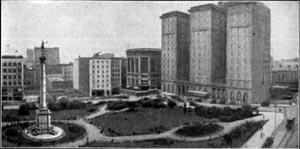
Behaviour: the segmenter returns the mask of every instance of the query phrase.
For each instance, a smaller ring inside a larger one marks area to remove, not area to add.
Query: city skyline
[[[60,58],[63,63],[73,62],[73,59],[78,57],[79,55],[83,57],[89,56],[98,51],[116,53],[116,56],[125,56],[126,49],[147,47],[156,48],[161,48],[161,26],[159,16],[165,12],[177,10],[185,12],[191,7],[203,4],[211,3],[215,4],[219,1],[189,2],[74,2],[46,2],[42,3],[38,2],[21,2],[19,1],[11,2],[6,1],[2,3],[2,11],[1,15],[3,23],[1,27],[2,55],[7,54],[16,54],[26,56],[26,48],[32,49],[39,46],[42,39],[48,41],[47,47],[60,47]],[[271,54],[275,60],[299,57],[299,21],[298,6],[290,2],[263,2],[271,11]],[[8,49],[11,49],[8,53]]]

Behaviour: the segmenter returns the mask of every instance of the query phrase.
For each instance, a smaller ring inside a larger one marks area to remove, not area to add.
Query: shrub
[[[270,101],[263,101],[261,104],[261,106],[265,107],[269,107],[270,103]]]
[[[163,108],[165,108],[167,106],[161,102],[155,101],[152,102],[152,107],[156,109]]]
[[[19,132],[18,128],[12,127],[13,128],[8,128],[7,132],[6,130],[6,135],[10,137],[15,137],[19,135],[19,134],[18,130]]]
[[[108,102],[104,101],[101,101],[99,102],[98,102],[94,105],[102,105]]]
[[[82,109],[86,108],[86,103],[79,101],[75,100],[75,101],[69,103],[68,106],[69,104],[68,109]]]
[[[112,102],[108,102],[107,107],[108,110],[114,111],[121,110],[128,107],[127,103],[123,101],[114,101],[116,102],[110,101]]]
[[[78,133],[79,131],[77,126],[71,125],[69,126],[68,127],[68,131],[72,132],[73,133]]]
[[[188,105],[196,107],[199,106],[194,102],[192,101],[188,103],[190,104]]]
[[[165,145],[165,146],[173,144],[175,142],[173,140],[166,138],[162,138],[160,139],[152,140],[153,144],[156,145]]]
[[[67,98],[63,98],[59,100],[59,103],[63,109],[67,109],[69,107],[69,103],[70,103],[68,99]]]
[[[264,143],[262,147],[263,148],[269,148],[273,143],[273,138],[272,137],[268,137]]]
[[[216,104],[217,102],[217,100],[215,99],[213,100],[209,103]]]
[[[57,103],[50,102],[49,104],[48,102],[48,108],[52,111],[58,111],[62,110],[61,104]]]
[[[96,107],[90,107],[90,108],[86,110],[89,112],[94,112],[98,110]]]
[[[219,104],[226,104],[226,99],[223,99],[219,101]]]
[[[187,126],[183,126],[185,127],[181,128],[175,132],[177,134],[183,136],[197,137],[202,136],[213,133],[222,128],[222,127],[216,124],[213,124],[211,123],[206,125],[204,124],[198,124]]]
[[[229,122],[242,119],[245,118],[252,117],[254,109],[253,109],[249,106],[244,106],[243,108],[233,109],[229,107],[222,108],[212,107],[197,106],[196,108],[195,106],[195,114],[202,117],[209,118],[218,118],[222,121],[225,122]]]
[[[29,109],[30,111],[30,107],[29,104],[23,104],[19,107],[18,114],[21,115],[29,115],[30,114]]]
[[[170,100],[168,102],[168,107],[172,109],[172,108],[176,106],[176,103]]]

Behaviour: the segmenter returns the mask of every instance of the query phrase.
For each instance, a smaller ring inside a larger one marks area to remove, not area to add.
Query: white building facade
[[[108,96],[113,94],[117,94],[120,92],[121,86],[121,73],[122,71],[121,66],[122,66],[121,62],[122,58],[115,58],[113,54],[102,54],[104,55],[99,55],[95,56],[89,60],[89,80],[90,84],[89,89],[90,96],[96,97],[103,96]]]

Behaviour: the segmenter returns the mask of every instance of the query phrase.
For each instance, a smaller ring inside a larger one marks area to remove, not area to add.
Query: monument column
[[[39,108],[37,111],[37,125],[40,132],[40,134],[45,134],[49,133],[52,129],[51,123],[51,119],[50,115],[51,113],[49,109],[47,109],[46,100],[46,69],[45,71],[46,65],[46,57],[44,54],[44,42],[42,42],[42,46],[41,47],[42,51],[42,55],[40,56],[41,72],[41,76],[40,95]]]

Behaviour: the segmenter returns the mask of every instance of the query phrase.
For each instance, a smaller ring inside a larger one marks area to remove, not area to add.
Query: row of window
[[[97,88],[95,87],[100,88],[100,86],[101,85],[93,85],[93,88]],[[103,83],[101,86],[103,88],[105,88],[105,85]],[[106,84],[107,89],[109,86],[109,84]]]
[[[20,75],[3,75],[3,79],[22,79],[22,76]]]
[[[22,63],[20,62],[3,62],[3,66],[22,66]]]
[[[106,75],[102,75],[102,78],[109,78],[109,75],[104,76]],[[93,79],[94,77],[95,79],[96,75],[92,75]],[[97,79],[98,78],[100,78],[100,75],[97,75]]]
[[[20,72],[21,74],[22,70],[21,68],[15,69],[17,68],[8,69],[10,68],[3,68],[3,73],[13,73]]]
[[[109,60],[94,60],[92,61],[93,65],[95,63],[103,63],[101,64],[105,63],[109,63]]]
[[[3,85],[5,86],[9,85],[7,86],[14,85],[22,85],[22,81],[3,81]]]
[[[94,80],[94,77],[93,79],[93,83],[100,83],[100,80]],[[102,83],[106,82],[110,82],[109,81],[107,78],[105,82],[105,80],[101,80]]]
[[[99,65],[94,66],[96,65],[92,65],[92,68],[100,68],[100,67]],[[105,67],[103,64],[101,67],[103,69],[105,68]],[[109,65],[106,65],[106,67],[107,68],[109,68]]]

